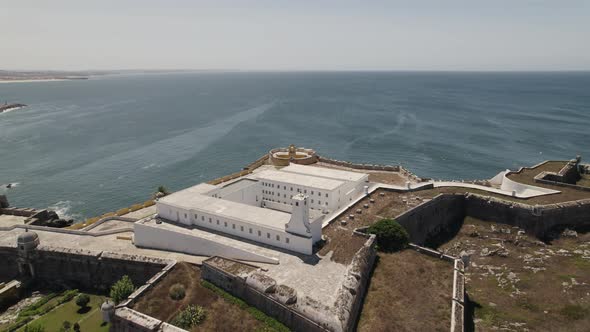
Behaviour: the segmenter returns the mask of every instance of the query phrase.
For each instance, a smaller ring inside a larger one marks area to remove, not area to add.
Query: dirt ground
[[[453,277],[453,265],[449,262],[427,256],[410,249],[395,253],[379,253],[379,259],[375,267],[360,317],[357,331],[448,331],[450,327],[452,285]]]
[[[220,297],[212,291],[202,286],[200,280],[200,271],[198,267],[187,263],[181,262],[152,289],[142,296],[138,302],[133,305],[133,309],[161,320],[169,322],[177,315],[180,310],[189,304],[203,305],[207,313],[206,320],[192,331],[252,331],[264,329],[266,326],[244,310]],[[169,295],[169,288],[176,283],[184,284],[186,291],[185,299],[178,301],[172,300]]]
[[[504,330],[511,331],[588,331],[590,324],[590,233],[563,236],[550,244],[546,244],[531,236],[519,233],[519,229],[511,226],[486,222],[468,217],[456,237],[438,249],[456,256],[463,250],[471,255],[471,264],[466,270],[466,285],[470,300],[473,301],[475,330],[480,331]]]
[[[590,198],[590,192],[559,186],[553,186],[535,182],[534,177],[543,171],[554,172],[558,172],[568,162],[564,161],[557,161],[553,162],[549,162],[534,169],[525,169],[519,174],[515,174],[509,175],[509,179],[522,183],[561,191],[561,193],[553,195],[549,195],[541,198],[549,200],[550,199],[554,200],[548,203],[571,201]],[[530,199],[530,201],[537,200],[535,199]]]
[[[345,264],[349,264],[353,256],[362,246],[366,242],[365,238],[352,235],[354,229],[359,227],[368,226],[380,219],[387,217],[392,217],[421,202],[415,201],[414,205],[409,205],[402,200],[405,195],[394,192],[383,190],[377,190],[368,197],[363,199],[357,203],[329,225],[322,230],[327,239],[327,243],[317,252],[322,256],[333,250],[332,260]],[[347,220],[346,225],[341,224],[340,220]],[[351,214],[355,215],[353,219],[348,218]],[[360,214],[356,212],[358,209],[362,210]],[[364,208],[364,204],[368,204],[368,208]],[[369,202],[373,199],[374,203]]]

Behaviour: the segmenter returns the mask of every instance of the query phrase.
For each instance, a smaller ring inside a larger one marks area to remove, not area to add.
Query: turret
[[[308,196],[300,193],[292,197],[293,205],[291,217],[289,221],[286,226],[286,231],[291,233],[308,237],[312,236],[311,230],[311,226],[309,222],[309,213]]]

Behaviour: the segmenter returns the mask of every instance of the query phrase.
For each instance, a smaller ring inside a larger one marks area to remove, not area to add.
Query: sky
[[[523,0],[462,0],[366,1],[282,0],[203,1],[195,0],[89,0],[61,1],[0,0],[0,69],[11,70],[164,69],[320,70],[590,70],[590,0],[527,1]]]

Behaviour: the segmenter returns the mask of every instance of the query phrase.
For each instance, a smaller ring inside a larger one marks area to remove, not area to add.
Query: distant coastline
[[[20,83],[43,82],[53,82],[57,81],[78,80],[86,80],[90,78],[86,77],[58,77],[52,78],[48,77],[40,78],[6,78],[0,77],[0,84],[3,83]]]

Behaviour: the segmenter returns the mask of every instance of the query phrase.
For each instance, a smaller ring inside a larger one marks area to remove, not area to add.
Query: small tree
[[[76,322],[75,324],[74,322],[73,329],[76,332],[80,332],[80,326],[78,322]]]
[[[185,286],[179,283],[175,283],[177,284],[172,285],[169,290],[169,295],[171,299],[176,300],[180,300],[184,298],[185,296]]]
[[[158,192],[163,194],[168,196],[169,192],[165,186],[161,185],[157,188],[157,190]]]
[[[397,251],[406,247],[409,241],[409,236],[406,230],[396,221],[392,219],[382,219],[369,227],[367,231],[371,234],[375,234],[379,250],[386,251]]]
[[[115,303],[119,303],[133,293],[134,290],[134,286],[130,278],[126,274],[122,278],[113,285],[110,291],[110,296]]]
[[[70,330],[72,326],[72,324],[68,321],[67,320],[63,322],[62,325],[61,331],[70,331]]]
[[[201,323],[206,317],[206,313],[205,309],[201,306],[191,304],[183,310],[173,319],[171,323],[176,326],[184,329],[188,329]]]
[[[86,308],[90,300],[89,296],[86,294],[82,293],[77,296],[75,301],[77,306],[78,305],[81,308]]]

